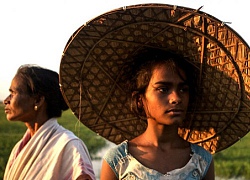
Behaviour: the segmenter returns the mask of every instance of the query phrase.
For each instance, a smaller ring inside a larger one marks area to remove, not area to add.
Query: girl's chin
[[[168,123],[169,121],[170,125],[181,125],[183,121],[183,118],[179,116],[177,116],[169,118]]]

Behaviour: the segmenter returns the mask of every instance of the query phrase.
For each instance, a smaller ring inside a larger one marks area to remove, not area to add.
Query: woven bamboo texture
[[[187,115],[185,128],[180,128],[179,133],[183,138],[191,142],[196,143],[213,153],[220,151],[232,145],[249,132],[250,120],[250,103],[249,99],[250,83],[249,58],[250,60],[249,46],[235,31],[218,19],[201,11],[183,7],[161,4],[143,4],[119,8],[99,16],[81,26],[72,36],[65,47],[60,66],[60,81],[63,94],[68,104],[75,115],[83,124],[98,134],[115,143],[119,143],[126,139],[130,139],[142,133],[146,127],[145,121],[138,119],[130,109],[130,98],[126,93],[127,88],[120,76],[127,71],[123,65],[129,62],[132,56],[143,47],[156,47],[177,52],[190,59],[192,64],[198,70],[197,79],[199,83],[197,98]]]

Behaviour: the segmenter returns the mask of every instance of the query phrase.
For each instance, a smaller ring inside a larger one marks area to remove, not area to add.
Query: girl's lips
[[[184,112],[184,110],[180,109],[170,109],[166,111],[166,113],[173,112]]]
[[[170,109],[165,112],[172,115],[179,115],[183,114],[184,110],[180,109]]]
[[[175,111],[171,111],[167,114],[176,115],[180,115],[184,112],[178,111],[179,112]]]

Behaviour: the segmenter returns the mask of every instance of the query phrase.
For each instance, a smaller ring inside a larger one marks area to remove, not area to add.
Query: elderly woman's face
[[[11,83],[10,90],[9,88],[10,94],[4,101],[5,107],[6,118],[11,121],[18,121],[27,122],[31,120],[34,116],[35,114],[34,107],[35,103],[35,99],[28,94],[27,92],[27,88],[23,82],[23,80],[17,77],[14,77]]]

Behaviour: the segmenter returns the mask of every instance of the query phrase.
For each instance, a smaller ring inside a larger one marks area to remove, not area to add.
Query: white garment
[[[56,119],[52,118],[42,125],[34,135],[30,139],[30,132],[31,131],[27,130],[23,137],[15,146],[12,151],[7,164],[4,176],[4,180],[40,180],[44,179],[47,180],[56,179],[65,180],[76,179],[81,175],[89,175],[93,180],[95,177],[90,157],[87,149],[84,143],[70,131],[64,128],[58,124]]]
[[[103,158],[109,165],[119,180],[132,180],[130,179],[139,180],[199,180],[204,178],[209,168],[212,161],[212,155],[202,147],[195,144],[190,143],[191,153],[190,159],[186,165],[182,167],[172,170],[163,174],[154,169],[145,166],[129,153],[128,148],[128,140],[123,141],[123,142],[107,151]]]

